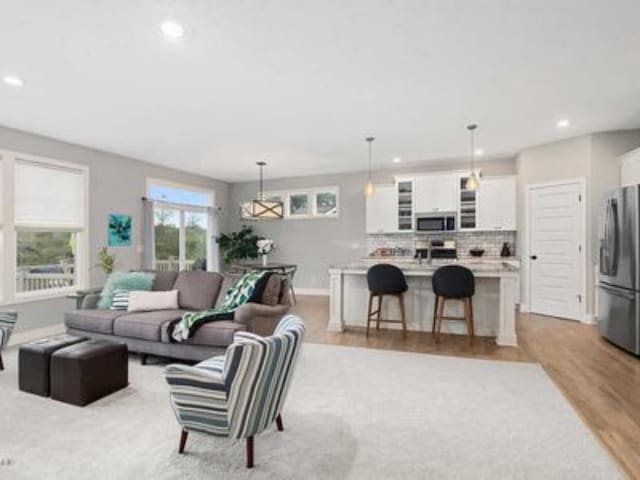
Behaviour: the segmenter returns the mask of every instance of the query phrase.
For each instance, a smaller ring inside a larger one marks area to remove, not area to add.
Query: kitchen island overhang
[[[511,264],[501,262],[485,263],[474,263],[456,262],[473,270],[476,281],[476,291],[473,298],[474,306],[476,335],[494,337],[499,346],[517,346],[516,324],[516,310],[519,299],[519,269]],[[329,268],[330,285],[330,314],[328,330],[334,332],[340,332],[349,326],[365,327],[366,322],[368,298],[369,294],[366,279],[366,274],[372,262],[359,262]],[[397,263],[397,265],[405,274],[409,288],[405,295],[407,320],[407,329],[415,331],[431,331],[435,298],[431,285],[431,278],[439,265]],[[442,329],[442,333],[466,334],[464,322],[444,321]],[[389,318],[399,318],[398,302],[384,301],[382,317]],[[458,317],[462,311],[460,302],[451,301],[446,304],[447,312]]]

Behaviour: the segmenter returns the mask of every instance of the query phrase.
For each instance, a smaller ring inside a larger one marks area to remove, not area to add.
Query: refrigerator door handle
[[[600,242],[600,273],[603,275],[609,275],[609,271],[608,267],[609,261],[609,246],[608,237],[610,217],[610,199],[607,199],[605,210],[604,227],[603,231],[603,235]]]
[[[611,275],[617,275],[620,239],[619,222],[619,216],[618,203],[616,199],[611,199],[611,212],[613,231],[613,250],[610,258],[611,262],[609,270]]]
[[[603,284],[599,284],[599,288],[611,295],[623,298],[634,301],[636,297],[636,292],[630,291],[623,289],[612,287]]]

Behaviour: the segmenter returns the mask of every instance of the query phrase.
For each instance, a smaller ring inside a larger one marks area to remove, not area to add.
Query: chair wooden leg
[[[439,303],[438,308],[438,312],[436,325],[435,340],[436,345],[439,341],[440,334],[442,323],[442,318],[444,314],[444,308],[446,300],[444,297],[441,297]]]
[[[366,336],[369,336],[369,330],[372,312],[373,299],[373,295],[374,294],[370,293],[369,298],[368,309],[367,313],[366,326]]]
[[[437,315],[438,315],[439,296],[436,295],[435,298],[433,314],[432,331],[432,335],[435,334],[436,328]]]
[[[187,431],[183,429],[181,432],[180,440],[179,445],[179,453],[183,455],[184,451],[188,435],[188,431]]]
[[[2,356],[0,352],[0,371],[4,370],[4,366]]]
[[[472,342],[471,332],[470,317],[469,310],[468,299],[464,298],[462,301],[463,305],[464,315],[464,320],[466,325],[467,333],[468,337],[470,341],[470,345]]]
[[[253,468],[254,464],[254,436],[250,436],[246,438],[246,456],[247,468]]]
[[[406,320],[405,309],[404,298],[404,294],[399,294],[398,297],[400,308],[401,317],[403,333],[403,338],[406,338],[407,329],[406,328]]]
[[[275,420],[276,422],[277,430],[282,432],[284,430],[283,425],[281,414],[278,414]]]
[[[376,320],[376,330],[379,330],[381,317],[381,312],[383,295],[379,294],[378,297],[377,317]]]

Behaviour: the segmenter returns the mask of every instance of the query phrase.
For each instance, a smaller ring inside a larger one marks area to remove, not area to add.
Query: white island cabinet
[[[473,298],[476,335],[494,337],[499,346],[517,346],[517,339],[515,326],[516,306],[519,300],[519,268],[506,262],[485,262],[463,263],[473,271],[476,281],[476,291]],[[370,262],[361,261],[350,264],[331,267],[329,271],[330,283],[330,317],[328,330],[338,332],[349,326],[365,327],[366,323],[367,308],[369,292],[367,286],[366,275]],[[405,296],[407,329],[417,331],[431,331],[435,299],[432,291],[431,280],[437,265],[421,265],[413,263],[397,263],[406,276],[409,289]],[[465,322],[459,321],[444,321],[442,328],[443,333],[466,334]],[[383,303],[382,318],[399,318],[398,302],[389,300]],[[446,304],[446,316],[462,316],[462,305],[452,301]]]

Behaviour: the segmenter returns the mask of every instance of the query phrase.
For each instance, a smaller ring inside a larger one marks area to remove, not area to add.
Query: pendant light
[[[475,132],[478,126],[475,124],[471,124],[467,126],[467,130],[470,132],[471,164],[471,173],[466,183],[466,188],[469,190],[476,190],[479,186],[480,178],[475,168]]]
[[[366,141],[368,144],[368,180],[365,186],[364,191],[365,196],[369,197],[373,195],[374,191],[374,188],[372,180],[372,144],[375,139],[374,137],[366,137]]]
[[[263,183],[263,170],[266,164],[263,160],[256,163],[260,169],[259,192],[258,199],[243,203],[241,206],[241,216],[245,219],[283,219],[283,202],[279,201],[269,200],[264,200]]]

